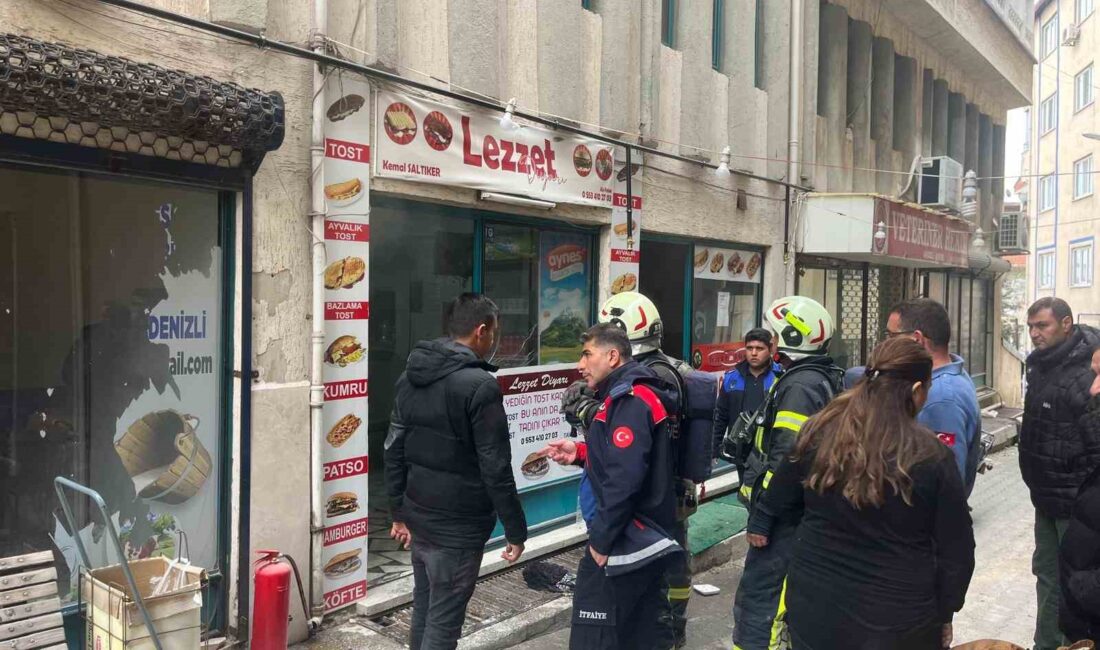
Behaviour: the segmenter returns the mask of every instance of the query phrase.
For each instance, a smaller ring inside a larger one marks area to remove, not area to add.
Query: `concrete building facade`
[[[848,363],[864,359],[892,302],[921,293],[944,299],[960,327],[997,299],[992,284],[980,285],[991,258],[925,265],[899,255],[873,258],[848,246],[801,255],[805,195],[879,194],[899,204],[915,197],[914,163],[921,157],[951,156],[980,176],[982,215],[971,224],[992,233],[1003,184],[1005,113],[1031,96],[1032,58],[1005,19],[983,0],[768,2],[761,0],[514,0],[326,0],[324,33],[314,29],[314,4],[252,0],[150,0],[143,4],[319,52],[435,88],[416,89],[357,70],[326,66],[318,74],[366,89],[349,111],[365,119],[358,141],[377,159],[391,146],[380,96],[396,96],[406,107],[435,102],[492,126],[515,97],[519,123],[560,143],[577,137],[613,150],[618,170],[626,144],[651,149],[632,151],[641,227],[635,255],[618,256],[611,200],[544,201],[533,189],[493,202],[481,181],[412,182],[373,164],[360,180],[368,200],[344,211],[348,223],[369,217],[370,263],[360,287],[371,308],[360,330],[372,390],[362,398],[363,486],[353,514],[317,512],[333,506],[333,488],[318,496],[318,445],[327,439],[310,410],[317,402],[317,291],[324,291],[315,254],[321,245],[327,265],[346,255],[316,229],[319,168],[311,153],[313,124],[341,114],[334,91],[326,95],[332,114],[314,113],[314,63],[167,19],[91,0],[0,1],[3,31],[42,43],[96,52],[126,64],[156,66],[267,93],[282,137],[250,160],[195,159],[189,121],[174,132],[127,115],[39,114],[34,83],[0,100],[0,155],[12,186],[49,193],[51,173],[65,174],[73,203],[53,207],[59,229],[72,234],[65,293],[71,327],[38,341],[35,325],[58,315],[43,310],[2,331],[11,391],[49,392],[72,381],[65,351],[83,349],[101,321],[90,250],[108,260],[125,253],[128,222],[156,215],[168,233],[167,261],[151,266],[149,286],[132,287],[150,317],[219,313],[208,353],[179,348],[185,369],[193,358],[210,359],[212,381],[195,382],[214,419],[186,420],[222,471],[182,505],[162,506],[164,496],[140,483],[120,488],[156,524],[133,542],[151,539],[163,554],[175,529],[213,540],[201,558],[217,578],[209,615],[220,629],[245,631],[250,621],[249,561],[259,549],[276,548],[299,561],[317,614],[338,604],[325,596],[386,594],[391,604],[409,596],[407,557],[388,541],[382,446],[392,402],[392,385],[416,339],[438,335],[442,305],[463,290],[485,291],[502,305],[506,327],[501,356],[508,372],[559,372],[563,356],[546,343],[546,285],[562,275],[546,254],[567,246],[580,257],[572,316],[591,322],[597,305],[617,287],[616,263],[632,264],[637,289],[654,297],[665,321],[665,350],[711,372],[735,361],[741,336],[772,300],[795,290],[816,296],[834,311]],[[186,395],[141,376],[153,388],[104,415],[102,431],[78,426],[90,387],[68,407],[82,443],[114,454],[142,417],[132,409],[195,415]],[[576,523],[576,477],[565,476],[522,492],[534,534]],[[23,535],[14,519],[0,549],[50,551],[74,567],[72,552]],[[217,251],[218,274],[174,266],[172,255],[189,246]],[[23,246],[9,284],[34,273],[42,249],[12,235],[12,248]],[[34,207],[0,201],[0,214],[14,214],[11,232],[30,232]],[[190,209],[206,216],[208,244],[186,236],[180,216]],[[981,329],[981,374],[993,374],[993,324]],[[77,458],[66,472],[95,484],[108,480]],[[794,70],[799,102],[791,107],[791,46],[801,48],[802,68]],[[20,370],[41,349],[55,350],[42,372]],[[47,411],[24,402],[10,408],[15,423]],[[24,310],[31,297],[13,290],[1,307]],[[93,199],[97,192],[133,207],[135,217]],[[112,178],[152,190],[148,198],[131,187],[95,189]],[[802,42],[789,41],[794,8],[800,7]],[[349,592],[344,567],[363,580],[362,592]],[[789,178],[791,141],[798,140],[797,178]],[[340,568],[331,549],[359,546]],[[715,175],[726,145],[732,176]],[[54,128],[33,126],[68,117],[77,126]],[[181,140],[167,153],[157,148],[158,138]],[[293,636],[305,635],[305,619],[294,617]],[[213,151],[212,140],[197,142],[198,151]],[[226,143],[240,123],[225,124]],[[218,524],[200,525],[199,511]]]
[[[1097,141],[1096,83],[1092,65],[1100,44],[1092,2],[1036,2],[1034,52],[1039,62],[1035,69],[1027,153],[1031,167],[1028,205],[1032,231],[1031,248],[1032,257],[1028,272],[1028,293],[1032,301],[1042,296],[1057,296],[1069,302],[1079,322],[1100,324],[1100,290],[1095,279],[1094,239],[1097,232],[1095,186]]]

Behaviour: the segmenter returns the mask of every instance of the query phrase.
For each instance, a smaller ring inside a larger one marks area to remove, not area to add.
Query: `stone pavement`
[[[1018,468],[1017,447],[1010,447],[993,455],[994,469],[979,477],[971,498],[976,536],[976,568],[964,609],[955,619],[955,643],[983,638],[1000,638],[1030,648],[1035,616],[1035,585],[1030,570],[1034,514]],[[732,629],[731,611],[733,598],[743,565],[738,560],[696,576],[696,582],[713,584],[723,590],[712,598],[693,594],[689,609],[689,635],[687,648],[695,650],[729,650]],[[515,646],[521,650],[556,650],[568,646],[568,630],[560,630]]]

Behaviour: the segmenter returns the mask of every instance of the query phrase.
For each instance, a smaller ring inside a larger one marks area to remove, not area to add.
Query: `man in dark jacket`
[[[1071,643],[1081,640],[1100,640],[1100,465],[1085,480],[1078,492],[1059,552],[1060,569],[1059,574],[1063,600],[1059,609],[1060,628]],[[1100,347],[1093,352],[1091,367],[1096,376],[1090,389],[1090,398],[1086,413],[1080,423],[1088,449],[1086,457],[1100,455]]]
[[[457,646],[468,602],[476,584],[484,548],[499,515],[508,544],[501,557],[513,564],[521,555],[528,530],[512,472],[509,434],[500,385],[490,373],[497,369],[484,360],[493,350],[499,322],[497,306],[486,296],[466,293],[454,300],[445,313],[448,338],[419,342],[409,356],[406,370],[398,380],[390,428],[385,445],[386,484],[393,520],[391,536],[411,546],[414,575],[414,610],[409,646],[414,650],[450,650]]]
[[[574,598],[570,648],[577,650],[644,650],[656,647],[658,616],[668,607],[662,592],[667,555],[683,552],[668,532],[676,525],[676,497],[671,448],[665,424],[676,396],[654,371],[633,360],[628,334],[612,323],[601,323],[588,330],[584,337],[584,349],[578,369],[601,403],[586,434],[586,442],[554,441],[548,449],[551,459],[562,464],[584,464],[597,503],[589,524],[589,546],[579,565]]]
[[[763,328],[754,328],[745,334],[744,341],[746,358],[723,376],[721,383],[715,412],[713,433],[715,450],[721,449],[722,442],[731,423],[742,413],[753,414],[763,402],[774,381],[783,369],[772,358],[772,332]]]
[[[1058,627],[1059,594],[1059,543],[1066,530],[1077,490],[1100,461],[1095,445],[1087,444],[1090,433],[1079,425],[1085,412],[1094,375],[1089,366],[1093,349],[1100,345],[1100,332],[1088,326],[1074,324],[1071,309],[1064,300],[1048,297],[1036,301],[1028,310],[1029,333],[1035,349],[1027,359],[1027,390],[1020,439],[1020,466],[1035,509],[1035,548],[1032,565],[1037,581],[1037,617],[1034,641],[1036,650],[1056,650],[1064,641]]]

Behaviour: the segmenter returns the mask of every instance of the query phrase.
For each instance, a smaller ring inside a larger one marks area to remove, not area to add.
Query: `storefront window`
[[[972,319],[971,341],[969,355],[969,370],[976,384],[981,385],[988,384],[988,329],[990,325],[989,316],[992,312],[988,304],[989,281],[980,279],[973,282],[972,297],[975,314],[981,314],[987,316]]]
[[[220,567],[221,466],[223,450],[223,255],[220,193],[171,185],[7,168],[0,175],[0,306],[0,502],[0,557],[50,549],[55,555],[62,598],[75,596],[78,555],[73,537],[79,533],[96,567],[118,562],[95,512],[76,507],[77,530],[68,530],[60,514],[52,479],[64,475],[101,493],[114,517],[130,559],[178,554],[179,532],[186,533],[191,561],[212,571]]]
[[[655,303],[664,323],[663,351],[671,356],[688,360],[697,369],[712,372],[726,371],[742,359],[743,335],[761,321],[760,280],[763,274],[763,254],[757,251],[732,249],[700,243],[684,243],[643,240],[640,275],[641,291]],[[690,309],[685,309],[685,301],[690,301]]]
[[[501,336],[492,364],[506,369],[561,363],[575,364],[581,352],[580,337],[592,322],[593,236],[590,232],[502,222],[503,216],[464,209],[376,197],[372,202],[371,227],[372,250],[370,354],[370,485],[369,489],[368,580],[373,586],[410,573],[407,556],[388,535],[390,520],[384,485],[384,442],[394,398],[395,383],[404,370],[409,352],[419,340],[441,337],[443,312],[448,303],[464,291],[480,291],[491,297],[501,309]],[[537,487],[521,495],[530,526],[553,525],[559,520],[572,521],[576,510],[576,483]]]
[[[538,355],[538,289],[539,267],[537,231],[526,227],[493,224],[484,226],[484,292],[496,301],[501,311],[500,341],[493,363],[501,367],[536,366]]]
[[[732,365],[737,350],[743,348],[743,335],[756,325],[759,315],[756,285],[730,281],[696,278],[693,284],[692,330],[693,351],[700,351],[700,368],[718,370],[717,365]]]

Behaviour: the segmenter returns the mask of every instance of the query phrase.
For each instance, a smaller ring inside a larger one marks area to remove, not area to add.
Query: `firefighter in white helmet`
[[[747,455],[739,465],[744,466],[739,495],[750,511],[747,535],[750,547],[734,604],[733,648],[743,650],[766,650],[775,646],[782,627],[780,601],[794,539],[794,527],[775,520],[768,507],[767,490],[773,473],[792,448],[804,423],[840,392],[843,372],[827,354],[834,328],[831,316],[818,302],[806,297],[791,296],[774,301],[765,314],[766,325],[776,334],[778,350],[793,362],[773,385],[751,425]]]

